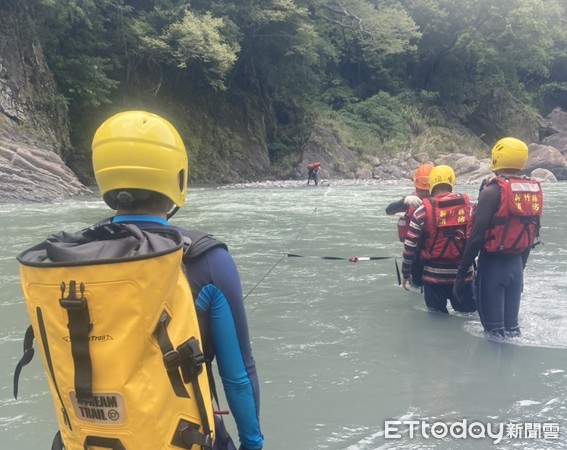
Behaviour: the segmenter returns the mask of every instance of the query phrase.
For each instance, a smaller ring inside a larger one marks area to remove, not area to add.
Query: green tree
[[[373,95],[379,91],[391,88],[400,66],[405,65],[404,60],[415,51],[420,34],[415,23],[400,6],[362,0],[333,0],[331,1],[318,1],[315,9],[319,33],[334,47],[332,52],[327,52],[334,57],[328,59],[327,72],[338,72],[356,92],[358,96],[365,97]]]
[[[58,85],[63,94],[68,100],[71,111],[91,108],[110,102],[110,94],[119,84],[112,74],[120,65],[120,61],[109,53],[116,35],[109,36],[106,28],[122,7],[121,2],[116,0],[31,0],[31,4],[34,12],[34,20],[49,64]]]
[[[224,81],[236,60],[239,47],[237,43],[229,42],[222,33],[225,24],[222,18],[215,18],[209,13],[198,15],[186,10],[183,18],[180,22],[174,23],[168,28],[164,36],[166,41],[171,43],[173,54],[180,68],[186,68],[194,61],[199,62],[207,75],[210,83],[214,88],[225,89]]]
[[[157,92],[163,80],[164,72],[181,71],[193,77],[200,76],[204,83],[218,89],[224,89],[226,78],[236,60],[236,55],[239,49],[230,25],[221,17],[216,17],[209,11],[202,12],[191,10],[186,2],[164,0],[147,3],[146,8],[134,8],[125,23],[125,57],[128,70],[128,79],[138,70],[158,73],[153,90]]]
[[[290,0],[238,0],[230,1],[197,2],[192,5],[196,8],[209,8],[212,14],[224,18],[227,23],[233,24],[233,30],[240,46],[237,59],[228,81],[228,88],[234,91],[243,91],[255,97],[264,114],[264,124],[272,162],[277,163],[287,154],[297,155],[306,138],[305,134],[309,123],[307,106],[318,93],[318,72],[320,68],[320,55],[323,44],[315,30],[309,9],[301,3]]]
[[[473,103],[485,93],[497,86],[506,88],[518,96],[526,96],[526,86],[533,77],[546,76],[552,61],[552,50],[556,44],[555,37],[564,27],[564,7],[560,0],[503,0],[499,1],[483,0],[455,2],[450,0],[400,0],[424,33],[418,48],[418,62],[412,70],[416,88],[439,92],[444,101],[456,104],[464,102]]]

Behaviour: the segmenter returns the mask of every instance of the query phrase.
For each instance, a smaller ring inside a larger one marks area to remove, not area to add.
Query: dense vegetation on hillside
[[[449,115],[463,124],[485,94],[499,87],[545,114],[557,105],[567,109],[567,3],[563,0],[159,0],[26,0],[37,32],[76,129],[91,112],[115,100],[116,93],[139,89],[158,97],[166,88],[170,92],[186,87],[216,96],[234,92],[245,93],[265,110],[265,134],[271,162],[276,164],[298,149],[306,137],[302,131],[315,118],[336,128],[353,149],[374,149],[376,153],[406,149],[413,140],[434,136],[437,143],[445,138],[437,125]],[[19,0],[4,0],[9,4]]]

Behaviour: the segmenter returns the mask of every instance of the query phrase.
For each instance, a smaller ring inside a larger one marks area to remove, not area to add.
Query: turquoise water
[[[208,230],[227,243],[241,273],[253,346],[261,383],[261,419],[267,450],[332,450],[513,448],[528,449],[567,448],[567,270],[567,237],[564,230],[562,201],[567,188],[565,184],[544,185],[545,200],[542,235],[545,245],[535,249],[528,264],[520,318],[524,336],[510,344],[486,341],[477,316],[444,316],[426,312],[419,292],[406,292],[398,286],[393,259],[353,263],[310,258],[283,258],[287,252],[308,256],[397,256],[402,252],[395,231],[396,218],[383,214],[387,203],[408,192],[410,186],[327,186],[278,189],[240,189],[190,188],[185,208],[171,221],[177,225]],[[12,375],[21,352],[23,334],[28,322],[18,282],[15,255],[53,231],[79,229],[105,217],[109,210],[95,197],[51,204],[0,205],[3,240],[0,250],[0,449],[29,450],[49,448],[57,423],[38,356],[23,370],[18,401],[12,398]],[[494,438],[441,436],[442,425],[437,425],[438,437],[426,437],[419,431],[410,436],[410,425],[391,422],[417,421],[421,424],[489,423],[506,431],[497,445]],[[477,197],[475,187],[462,187],[473,199]],[[519,429],[528,437],[518,438]]]

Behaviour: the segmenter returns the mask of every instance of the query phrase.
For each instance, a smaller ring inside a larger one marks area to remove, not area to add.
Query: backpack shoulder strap
[[[197,230],[183,230],[181,233],[184,239],[184,253],[183,260],[186,261],[195,258],[200,255],[213,248],[220,247],[228,251],[227,245],[222,242],[217,240],[210,234]]]

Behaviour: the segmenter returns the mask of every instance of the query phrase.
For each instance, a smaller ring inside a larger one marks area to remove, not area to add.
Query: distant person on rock
[[[405,213],[398,220],[397,229],[400,242],[404,242],[409,226],[411,217],[415,211],[422,203],[422,199],[429,196],[429,184],[428,186],[429,175],[434,166],[428,162],[419,166],[414,173],[413,181],[415,189],[413,193],[389,204],[386,209],[386,214],[391,215],[399,213]],[[423,267],[418,257],[415,257],[412,267],[412,285],[418,287],[422,287],[421,276]]]
[[[454,296],[462,298],[470,268],[478,254],[478,280],[477,300],[480,319],[485,332],[489,336],[499,338],[520,336],[519,315],[520,302],[523,289],[523,274],[531,249],[537,244],[543,203],[541,184],[537,181],[519,174],[528,159],[528,147],[523,141],[507,136],[496,143],[491,152],[491,169],[496,176],[485,183],[480,193],[472,225],[471,235],[465,247],[453,288]]]
[[[314,184],[314,185],[318,185],[318,176],[321,169],[320,167],[321,163],[319,162],[315,162],[313,163],[312,163],[307,166],[308,170],[308,176],[307,185],[309,185],[311,180],[313,180]]]
[[[452,193],[456,176],[452,168],[446,165],[440,165],[432,169],[429,176],[430,197],[423,198],[421,207],[416,209],[411,219],[404,243],[402,271],[403,277],[403,288],[409,290],[413,261],[418,255],[423,264],[423,287],[425,304],[430,310],[447,314],[447,300],[449,300],[454,310],[461,312],[475,312],[476,308],[473,292],[473,276],[472,267],[463,273],[463,283],[462,296],[458,298],[453,294],[453,285],[471,227],[473,207],[466,194]]]

